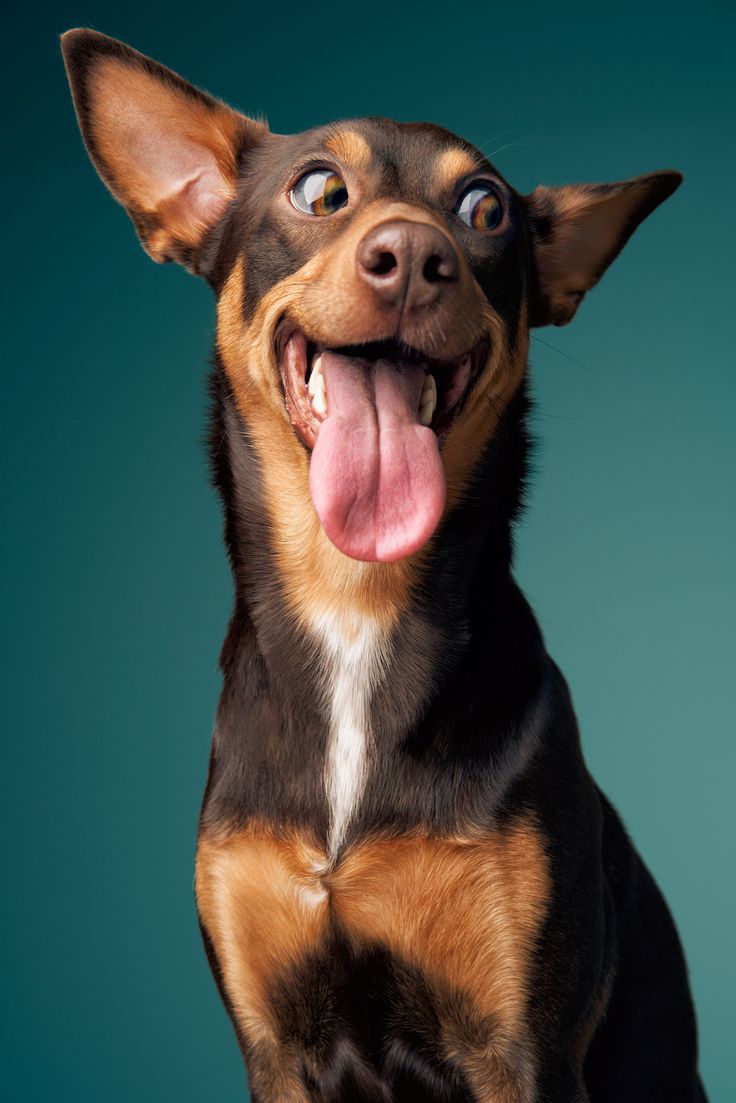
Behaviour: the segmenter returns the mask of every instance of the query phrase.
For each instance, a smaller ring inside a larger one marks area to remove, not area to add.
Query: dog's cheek
[[[486,362],[469,394],[467,403],[453,424],[445,441],[442,453],[447,481],[447,512],[451,511],[462,496],[485,449],[494,435],[509,403],[521,384],[526,371],[529,341],[526,308],[523,301],[515,330],[510,332],[501,317],[488,306],[485,312],[485,325],[490,337],[490,348]]]

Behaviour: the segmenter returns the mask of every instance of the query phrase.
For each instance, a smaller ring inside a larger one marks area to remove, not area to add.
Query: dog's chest
[[[508,1052],[522,1053],[534,945],[544,916],[548,891],[548,872],[541,839],[532,820],[520,819],[487,837],[431,837],[424,835],[368,838],[348,846],[336,863],[304,833],[277,834],[255,825],[231,835],[200,839],[196,892],[203,923],[216,949],[224,984],[245,1035],[274,1045],[284,1030],[302,1039],[306,1051],[316,1031],[326,1052],[342,1031],[352,1035],[361,1028],[349,1020],[357,983],[366,1008],[372,999],[390,1008],[375,1015],[400,1014],[418,1030],[431,1033],[437,1060],[457,1064],[482,1098],[508,1075]],[[283,1023],[299,1007],[298,1021]]]

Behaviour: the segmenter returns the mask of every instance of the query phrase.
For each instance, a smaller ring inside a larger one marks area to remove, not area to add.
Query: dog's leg
[[[279,978],[322,945],[328,921],[327,898],[313,871],[319,857],[301,838],[280,838],[247,830],[232,835],[201,836],[198,848],[196,890],[200,919],[213,972],[235,1028],[248,1071],[252,1094],[264,1103],[307,1103],[310,1097],[305,1085],[301,1054],[281,1036],[279,1011],[273,1006]]]

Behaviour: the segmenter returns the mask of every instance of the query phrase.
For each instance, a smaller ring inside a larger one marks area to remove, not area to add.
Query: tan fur
[[[350,130],[340,130],[325,141],[324,146],[330,152],[344,165],[356,173],[366,173],[370,168],[372,157],[372,152],[369,144],[360,134]]]
[[[466,150],[459,148],[450,148],[439,154],[433,167],[433,175],[437,193],[441,195],[451,192],[459,181],[479,167],[480,161],[479,157]]]
[[[376,200],[355,214],[339,235],[323,248],[297,272],[269,293],[261,307],[266,306],[274,294],[289,295],[289,317],[313,339],[325,345],[351,344],[395,336],[396,308],[374,293],[358,273],[356,254],[358,245],[369,232],[386,222],[403,219],[436,228],[455,246],[441,217],[421,206],[390,200]],[[491,310],[461,253],[457,285],[444,296],[428,317],[423,314],[402,321],[402,339],[421,348],[429,355],[451,358],[461,355],[474,345],[485,332],[486,313]]]
[[[269,1006],[268,985],[275,977],[284,976],[310,952],[325,948],[334,923],[358,946],[377,945],[387,948],[399,961],[418,970],[439,996],[438,1008],[446,1007],[443,1035],[446,1057],[462,1065],[480,1100],[496,1103],[531,1101],[532,1057],[524,1052],[525,1021],[532,956],[544,916],[549,890],[548,866],[540,834],[531,818],[520,818],[508,826],[483,836],[432,838],[423,835],[365,840],[349,848],[334,868],[310,838],[293,832],[279,837],[264,826],[201,839],[197,859],[197,898],[202,920],[217,952],[225,987],[241,1029],[250,1042],[276,1046],[276,1024]],[[449,1009],[451,1004],[467,1009],[461,1019]]]
[[[408,837],[363,842],[349,851],[330,880],[335,915],[356,939],[387,945],[400,959],[419,967],[426,976],[443,978],[467,996],[480,1014],[503,1023],[513,1032],[523,1028],[530,949],[544,913],[547,885],[546,862],[539,834],[530,821],[519,820],[509,828],[483,836],[450,838]]]
[[[326,858],[303,837],[277,838],[274,834],[245,832],[237,835],[206,838],[200,841],[197,858],[196,893],[202,920],[216,948],[226,989],[238,1019],[251,1041],[275,1039],[276,1024],[272,1020],[266,989],[273,976],[323,944],[328,918],[326,905],[327,895],[313,870],[324,868]]]

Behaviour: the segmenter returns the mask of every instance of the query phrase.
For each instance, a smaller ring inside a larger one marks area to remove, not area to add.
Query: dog
[[[198,834],[196,896],[205,948],[244,1056],[253,1100],[259,1103],[705,1103],[698,1072],[695,1018],[681,945],[666,904],[614,811],[586,770],[568,688],[511,573],[513,525],[521,507],[529,447],[527,359],[530,327],[567,324],[639,223],[680,186],[681,175],[667,170],[612,184],[546,187],[521,196],[475,147],[437,126],[363,117],[286,137],[231,109],[120,42],[84,28],[63,35],[62,47],[81,131],[97,172],[131,216],[146,251],[158,262],[175,260],[207,280],[218,298],[210,452],[221,497],[236,599],[221,659],[223,683]]]

